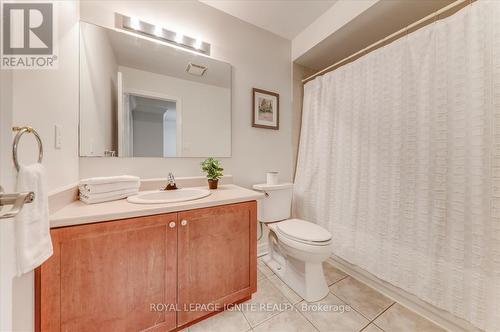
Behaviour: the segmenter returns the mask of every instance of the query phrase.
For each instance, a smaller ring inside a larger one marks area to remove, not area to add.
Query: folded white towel
[[[87,204],[92,204],[110,201],[122,199],[139,193],[137,188],[135,189],[131,189],[123,191],[117,191],[106,193],[90,194],[80,193],[80,200]]]
[[[80,184],[79,187],[80,192],[87,194],[92,194],[107,193],[122,190],[134,189],[138,189],[140,185],[140,181],[126,181],[122,182],[111,183],[95,184]]]
[[[138,188],[130,188],[130,189],[111,191],[113,192],[98,193],[92,194],[94,193],[89,193],[81,192],[80,190],[80,197],[87,198],[87,199],[91,198],[98,199],[112,197],[122,194],[126,194],[130,195],[138,193]]]
[[[53,254],[53,249],[50,234],[50,230],[48,204],[48,198],[45,174],[43,166],[39,163],[28,166],[21,166],[17,180],[17,191],[22,192],[33,191],[35,195],[33,203],[26,203],[15,219],[14,224],[15,229],[16,257],[17,270],[18,276],[34,269],[40,265]]]
[[[84,179],[80,180],[79,185],[92,184],[110,184],[120,182],[131,182],[129,181],[139,182],[141,178],[134,176],[127,175],[123,175],[121,176],[100,177],[96,177]]]

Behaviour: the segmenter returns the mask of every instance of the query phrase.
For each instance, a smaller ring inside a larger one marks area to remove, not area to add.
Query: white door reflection
[[[132,119],[131,127],[129,133],[129,140],[132,145],[132,156],[137,157],[176,157],[178,148],[178,137],[180,130],[178,123],[178,117],[177,102],[174,100],[161,99],[150,97],[140,96],[133,94],[128,94],[128,105]]]

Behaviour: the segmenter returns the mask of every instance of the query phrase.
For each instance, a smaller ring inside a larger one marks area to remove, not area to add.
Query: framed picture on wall
[[[253,108],[252,110],[253,116],[252,127],[272,129],[279,130],[279,94],[261,89],[253,88]]]

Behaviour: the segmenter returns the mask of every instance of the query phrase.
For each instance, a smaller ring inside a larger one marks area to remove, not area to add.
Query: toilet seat
[[[301,219],[288,219],[283,221],[275,223],[272,228],[280,235],[292,241],[293,241],[312,246],[326,246],[331,244],[332,235],[329,231],[318,225]]]

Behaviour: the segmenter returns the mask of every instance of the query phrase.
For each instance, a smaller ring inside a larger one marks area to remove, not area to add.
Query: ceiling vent
[[[207,69],[207,67],[205,66],[189,63],[186,69],[186,73],[187,72],[190,74],[197,76],[203,76]]]

